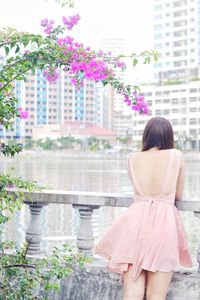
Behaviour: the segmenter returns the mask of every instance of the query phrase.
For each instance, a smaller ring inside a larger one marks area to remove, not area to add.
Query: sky
[[[100,39],[105,38],[119,37],[125,39],[125,43],[126,53],[129,54],[133,52],[137,52],[149,49],[153,49],[153,0],[75,0],[75,7],[70,10],[67,6],[62,8],[56,1],[52,0],[1,0],[0,21],[0,28],[5,27],[13,27],[19,30],[37,33],[43,33],[40,24],[41,19],[47,18],[55,20],[58,24],[61,20],[62,16],[68,16],[78,12],[81,17],[79,24],[70,34],[75,36],[81,42],[86,46],[90,46],[95,49],[100,48]],[[137,67],[130,76],[132,76],[139,80],[148,81],[152,67],[149,68],[145,66],[145,68]]]

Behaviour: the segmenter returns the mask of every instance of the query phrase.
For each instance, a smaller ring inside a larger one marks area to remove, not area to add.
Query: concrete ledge
[[[43,190],[40,192],[33,192],[31,193],[25,192],[25,195],[27,195],[27,199],[26,203],[29,204],[31,199],[32,203],[40,203],[43,205],[51,203],[62,204],[70,204],[85,205],[100,206],[123,207],[129,207],[133,203],[134,199],[134,195],[111,193],[86,192],[80,191],[73,191],[51,190]],[[180,201],[176,201],[175,205],[179,210],[188,211],[193,211],[200,212],[200,200],[185,199],[185,198]],[[12,193],[13,189],[10,189],[11,194]]]
[[[61,280],[60,285],[61,289],[60,292],[53,292],[47,295],[49,300],[122,300],[122,291],[123,287],[120,283],[120,279],[118,275],[114,273],[109,272],[104,268],[91,266],[93,267],[87,267],[83,269],[78,269],[69,277],[65,279]],[[172,282],[168,293],[167,300],[200,300],[200,274],[194,272],[190,273],[176,272],[178,273],[174,273]]]

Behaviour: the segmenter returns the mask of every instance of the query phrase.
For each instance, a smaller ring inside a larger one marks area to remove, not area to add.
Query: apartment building
[[[2,137],[14,137],[18,138],[23,137],[32,138],[33,126],[40,125],[63,124],[70,121],[88,122],[103,127],[102,119],[99,115],[99,110],[103,105],[103,101],[106,102],[106,94],[102,98],[99,92],[100,86],[96,85],[92,80],[85,80],[82,88],[76,89],[72,84],[70,75],[62,71],[61,70],[59,78],[56,83],[51,84],[47,82],[41,70],[37,70],[35,74],[28,74],[25,82],[21,81],[17,81],[15,85],[15,93],[20,102],[20,106],[29,112],[29,118],[24,120],[16,119],[13,127],[8,131],[2,131]],[[101,109],[101,113],[103,114],[103,109]]]
[[[173,126],[176,141],[179,146],[191,149],[200,150],[200,64],[200,25],[200,0],[154,0],[154,18],[155,22],[154,29],[154,37],[155,47],[160,53],[159,61],[154,65],[154,72],[155,84],[151,86],[144,86],[141,88],[147,101],[150,106],[150,114],[147,118],[135,114],[133,126],[133,140],[137,141],[141,141],[143,129],[148,119],[154,116],[163,116],[170,120]]]
[[[126,136],[127,132],[131,132],[131,126],[133,115],[129,108],[127,108],[123,101],[123,97],[114,92],[113,88],[111,87],[107,87],[107,92],[109,96],[107,104],[108,114],[108,121],[109,127],[106,127],[117,133],[118,136]],[[111,37],[109,38],[105,38],[101,40],[101,46],[102,50],[107,51],[111,51],[113,57],[117,57],[121,54],[125,54],[125,39],[120,37]],[[115,70],[116,72],[116,76],[121,82],[125,82],[125,78],[124,73],[123,71],[119,69],[120,70]]]

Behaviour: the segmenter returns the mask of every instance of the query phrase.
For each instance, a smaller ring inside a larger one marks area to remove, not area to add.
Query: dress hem
[[[116,273],[120,275],[120,283],[123,284],[123,279],[124,273],[128,270],[128,266],[130,265],[134,265],[134,262],[119,262],[114,264],[119,265],[123,265],[125,268],[123,270],[119,268],[113,267],[115,266],[110,265],[111,259],[107,254],[100,252],[99,253],[96,247],[92,249],[93,253],[107,260],[108,262],[107,266],[106,267],[107,270],[113,273]],[[141,271],[143,270],[151,272],[165,272],[165,273],[178,271],[178,270],[181,266],[184,267],[191,268],[194,266],[191,264],[183,263],[179,263],[179,265],[178,265],[172,269],[167,270],[165,269],[155,269],[145,266],[141,266]],[[132,278],[134,282],[138,277],[137,275],[137,278]],[[140,271],[139,275],[141,273]]]

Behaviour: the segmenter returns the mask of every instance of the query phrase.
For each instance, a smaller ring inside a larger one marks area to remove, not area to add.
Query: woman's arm
[[[185,166],[183,154],[181,152],[179,153],[180,157],[180,168],[177,182],[176,191],[175,199],[177,200],[181,200],[183,195],[184,186],[185,176]]]

